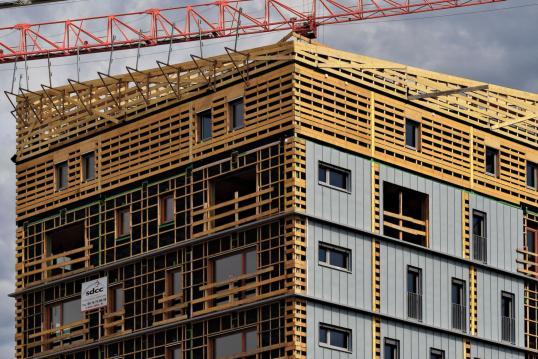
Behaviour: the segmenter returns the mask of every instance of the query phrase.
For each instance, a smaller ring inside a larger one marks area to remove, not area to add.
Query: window
[[[514,294],[506,292],[502,292],[501,297],[501,324],[502,340],[513,343],[515,342],[515,315],[514,298]]]
[[[414,120],[406,119],[405,128],[405,142],[407,147],[416,150],[420,150],[420,123]]]
[[[243,98],[239,98],[234,100],[229,103],[229,111],[231,118],[231,128],[232,130],[237,129],[244,127],[244,102]]]
[[[452,279],[451,293],[452,311],[452,328],[463,331],[467,330],[466,329],[466,312],[465,281],[457,279]]]
[[[428,220],[429,214],[428,195],[423,193],[419,192],[396,185],[390,183],[384,182],[383,189],[383,231],[386,236],[402,240],[423,246],[428,246]]]
[[[473,219],[472,223],[473,235],[473,256],[475,260],[487,263],[487,224],[486,220],[487,216],[484,212],[473,210]]]
[[[445,352],[441,350],[433,348],[430,348],[430,359],[445,359]]]
[[[491,175],[498,176],[499,170],[499,151],[496,149],[490,147],[486,147],[486,173]]]
[[[538,189],[538,165],[534,163],[527,161],[527,172],[526,170],[527,175],[526,182],[528,187],[533,189],[536,190]]]
[[[177,269],[178,270],[173,270],[168,272],[169,279],[168,280],[168,294],[171,295],[179,295],[182,293],[183,285],[182,278],[182,274],[181,270]]]
[[[55,177],[56,189],[58,190],[62,190],[68,187],[68,166],[67,161],[65,162],[59,163],[55,165]]]
[[[214,264],[215,282],[221,282],[244,274],[253,273],[257,271],[256,250],[257,249],[253,248],[247,251],[218,258],[214,260]]]
[[[384,345],[384,359],[398,359],[401,357],[399,356],[400,352],[399,341],[397,340],[392,339],[388,338],[385,338]]]
[[[213,179],[210,183],[211,201],[211,205],[216,207],[211,214],[216,219],[210,223],[214,228],[222,226],[230,227],[230,223],[254,216],[257,214],[257,197],[252,195],[258,190],[256,169],[254,165]],[[195,230],[199,229],[195,227]]]
[[[182,347],[177,346],[176,347],[172,347],[168,349],[168,354],[166,358],[169,359],[183,359],[181,348]]]
[[[125,207],[117,210],[116,217],[116,223],[117,227],[116,229],[118,238],[121,237],[126,236],[130,234],[131,226],[130,220],[131,221],[130,209],[129,207]]]
[[[347,270],[351,270],[350,261],[350,250],[338,248],[320,243],[319,248],[319,262],[331,266],[336,267]]]
[[[351,191],[350,180],[350,172],[346,170],[329,165],[328,164],[320,163],[319,166],[319,180],[320,184],[321,184],[336,188],[346,191]]]
[[[160,223],[163,224],[168,223],[174,221],[175,207],[175,203],[174,199],[173,194],[169,194],[162,197],[161,196],[160,203]]]
[[[350,339],[351,333],[349,329],[339,328],[323,324],[320,324],[320,336],[319,340],[321,345],[341,350],[351,351],[351,344]]]
[[[209,109],[204,111],[197,114],[198,126],[198,137],[199,141],[203,141],[208,139],[212,137],[212,121],[211,110]]]
[[[221,336],[214,339],[213,344],[214,353],[213,357],[216,359],[234,356],[243,353],[253,352],[258,347],[257,342],[257,333],[255,329],[252,329],[247,331]]]
[[[90,181],[94,179],[95,179],[95,153],[93,152],[89,152],[91,153],[87,153],[82,156],[82,177],[83,181]]]
[[[408,317],[413,319],[422,320],[422,272],[420,268],[408,266],[407,275],[407,295],[408,313]]]
[[[537,246],[538,248],[538,230],[535,226],[537,225],[531,225],[531,222],[528,222],[526,229],[526,237],[525,235],[526,250],[527,252],[524,257],[525,261],[526,269],[531,272],[536,273],[538,268],[533,264],[538,263]]]
[[[53,266],[48,275],[55,276],[67,272],[83,268],[85,264],[84,258],[86,253],[85,243],[85,231],[83,222],[76,222],[47,232],[46,239],[46,253],[47,257],[53,257],[52,263],[48,262]]]
[[[83,314],[81,311],[81,303],[80,299],[72,300],[52,305],[49,312],[50,316],[49,328],[52,329],[68,325],[72,323],[78,322],[83,319]]]
[[[124,294],[123,287],[119,286],[117,286],[113,288],[113,309],[112,307],[113,312],[117,312],[123,309],[124,307]]]

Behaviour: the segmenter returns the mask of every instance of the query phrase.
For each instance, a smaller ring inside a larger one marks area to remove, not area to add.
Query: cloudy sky
[[[439,13],[435,13],[366,22],[358,24],[333,26],[320,30],[319,40],[333,47],[433,70],[538,93],[538,0],[508,0],[503,3]],[[0,261],[0,354],[3,358],[13,357],[14,335],[14,302],[6,296],[14,290],[15,196],[15,169],[9,159],[15,150],[15,123],[9,112],[10,106],[3,96],[0,100],[0,144],[2,148],[0,159],[0,197],[4,202],[0,207],[0,247],[3,257]],[[52,20],[130,11],[137,9],[183,5],[198,1],[156,0],[73,0],[55,5],[39,6],[0,11],[0,28],[18,23]],[[69,77],[76,78],[76,68],[73,57],[53,60],[53,85],[63,85]],[[107,71],[108,54],[81,58],[81,80],[95,78],[97,71]],[[29,87],[34,90],[47,81],[46,64],[32,61],[29,65]],[[140,68],[152,68],[156,60],[166,61],[167,48],[143,49]],[[273,42],[285,35],[281,33],[246,37],[240,40],[239,47],[246,48]],[[116,53],[112,68],[113,73],[123,72],[126,65],[134,65],[135,53],[125,51]],[[172,62],[184,61],[191,53],[199,54],[198,44],[190,43],[173,47]],[[11,90],[12,65],[0,65],[0,91]],[[232,40],[226,40],[204,42],[204,55],[220,53]],[[17,88],[22,72],[17,72]]]

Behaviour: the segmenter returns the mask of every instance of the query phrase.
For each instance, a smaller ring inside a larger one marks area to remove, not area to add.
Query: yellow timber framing
[[[158,174],[200,159],[294,129],[299,136],[321,140],[360,154],[414,171],[512,203],[524,202],[537,206],[536,193],[525,186],[525,174],[518,170],[526,160],[538,161],[536,126],[534,119],[496,130],[504,136],[495,136],[490,127],[535,113],[538,95],[490,85],[480,90],[482,83],[426,71],[328,48],[318,43],[296,39],[238,53],[231,53],[193,62],[119,75],[53,89],[44,88],[42,93],[26,92],[18,97],[17,149],[18,213],[20,220],[108,190]],[[52,187],[53,167],[61,155],[74,166],[80,166],[76,159],[83,151],[78,144],[89,141],[97,156],[97,181],[84,183],[74,175],[67,190],[59,192]],[[418,152],[404,147],[402,132],[402,118],[416,117],[429,141]],[[226,126],[227,100],[245,95],[247,114],[244,128],[233,132]],[[483,174],[484,149],[492,141],[500,148],[502,165],[510,169],[497,178]],[[214,108],[217,123],[213,124],[213,139],[201,142],[196,140],[196,113],[207,108]],[[479,90],[407,101],[409,96],[474,88]],[[326,110],[336,105],[348,117]],[[157,140],[143,134],[153,131],[159,132]],[[149,141],[149,150],[145,149],[143,141]],[[84,137],[92,139],[72,143]]]

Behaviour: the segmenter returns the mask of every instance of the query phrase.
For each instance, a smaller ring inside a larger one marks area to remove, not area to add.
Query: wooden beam
[[[520,117],[506,121],[503,122],[495,125],[490,128],[493,130],[497,130],[504,127],[514,125],[519,123],[528,121],[533,119],[537,119],[538,121],[538,114],[534,113],[526,116]]]
[[[438,91],[430,93],[421,94],[417,95],[409,96],[406,98],[411,101],[416,100],[435,97],[447,96],[457,94],[462,94],[468,92],[472,92],[476,91],[487,90],[490,85],[479,85],[481,86],[466,87],[458,89],[442,91]]]

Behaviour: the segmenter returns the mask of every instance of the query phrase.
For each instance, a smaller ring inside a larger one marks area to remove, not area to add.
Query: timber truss
[[[17,160],[23,160],[44,152],[58,144],[133,120],[154,111],[224,87],[233,83],[242,81],[248,84],[250,78],[258,73],[277,68],[291,62],[316,68],[321,71],[399,99],[404,102],[428,109],[483,129],[497,132],[528,145],[538,146],[538,95],[427,71],[398,64],[336,50],[292,33],[276,44],[240,52],[227,48],[225,54],[209,58],[192,56],[192,61],[179,64],[157,63],[157,68],[143,71],[128,67],[126,74],[114,76],[100,73],[97,80],[81,82],[70,79],[67,85],[55,88],[42,85],[42,91],[20,89],[20,93],[7,93],[13,106],[12,113],[17,121]],[[300,41],[286,41],[292,39]]]

